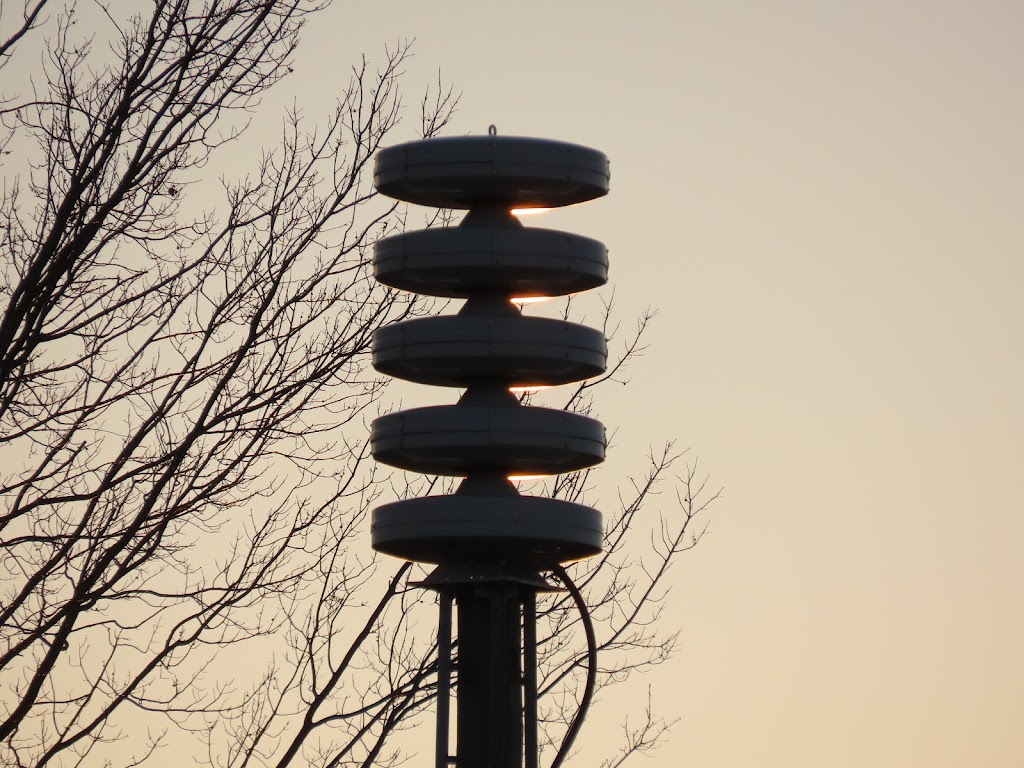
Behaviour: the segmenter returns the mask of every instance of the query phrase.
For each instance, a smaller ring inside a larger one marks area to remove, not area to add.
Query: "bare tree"
[[[122,19],[108,5],[95,6],[100,24],[87,34],[77,32],[78,11],[32,0],[15,12],[0,5],[0,70],[41,40],[42,62],[26,97],[0,92],[2,160],[0,378],[0,763],[17,766],[163,763],[160,750],[173,748],[178,759],[218,766],[389,765],[401,760],[395,738],[435,696],[431,596],[411,586],[412,568],[374,559],[362,523],[379,497],[421,490],[380,472],[368,459],[366,422],[380,407],[385,384],[368,366],[369,339],[379,325],[430,310],[420,299],[385,289],[372,279],[366,255],[374,239],[403,227],[402,211],[374,196],[366,171],[376,148],[400,138],[435,135],[450,119],[458,98],[440,84],[421,100],[418,130],[402,132],[399,80],[408,45],[398,45],[375,67],[363,59],[325,123],[310,128],[297,108],[285,114],[280,145],[261,153],[235,181],[221,181],[221,206],[209,213],[196,204],[215,160],[240,137],[264,93],[289,73],[301,26],[321,5],[303,0],[158,1],[144,14]],[[611,514],[606,555],[575,570],[600,623],[603,668],[593,672],[606,683],[667,658],[675,639],[655,627],[666,569],[700,535],[691,524],[714,496],[701,496],[693,470],[682,477],[682,494],[645,560],[627,545],[679,457],[668,448]],[[552,745],[559,739],[587,664],[569,603],[558,597],[547,604],[542,662]],[[585,499],[593,476],[584,473],[555,480],[549,491],[564,498]],[[608,376],[612,380],[641,351],[642,323]],[[594,381],[572,393],[568,407],[588,409]]]

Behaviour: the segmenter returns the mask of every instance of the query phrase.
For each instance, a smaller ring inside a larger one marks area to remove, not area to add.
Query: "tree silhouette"
[[[368,459],[367,422],[382,406],[385,383],[368,365],[371,334],[380,325],[433,309],[420,298],[386,289],[372,279],[367,252],[376,238],[403,228],[403,212],[374,195],[366,170],[376,150],[403,133],[399,80],[408,44],[389,50],[378,67],[362,59],[326,121],[310,128],[298,109],[286,112],[281,140],[221,187],[219,207],[202,211],[197,192],[225,147],[239,142],[263,95],[289,73],[302,26],[322,5],[298,0],[158,1],[144,13],[123,19],[106,5],[80,34],[76,8],[50,9],[46,0],[29,1],[16,13],[0,7],[0,68],[8,75],[15,57],[43,50],[26,96],[2,94],[0,146],[3,171],[0,267],[0,762],[11,766],[164,764],[163,749],[194,763],[219,766],[390,765],[402,759],[393,737],[434,698],[432,595],[413,587],[414,569],[374,558],[364,520],[378,499],[425,491],[418,480],[385,473]],[[703,532],[692,523],[712,500],[691,466],[677,482],[671,479],[680,457],[670,449],[652,456],[647,475],[629,482],[609,517],[607,552],[575,573],[601,622],[602,683],[666,659],[676,640],[657,623],[666,568]],[[571,603],[556,594],[543,607],[541,670],[549,748],[561,738],[586,661]],[[421,100],[416,136],[433,136],[448,124],[458,98],[440,83]],[[642,558],[627,545],[647,535],[639,517],[666,481],[681,492]],[[590,492],[590,473],[554,479],[551,494],[580,500]],[[605,380],[621,379],[625,366],[642,352],[643,319]],[[586,410],[598,380],[572,392],[567,407]],[[651,716],[648,738],[665,725]]]

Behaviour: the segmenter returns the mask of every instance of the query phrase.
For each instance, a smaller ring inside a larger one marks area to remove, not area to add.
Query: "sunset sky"
[[[1024,531],[1022,483],[1024,279],[1024,44],[1024,5],[1013,2],[574,2],[337,3],[309,32],[290,87],[307,109],[328,96],[361,51],[373,57],[399,38],[417,38],[406,84],[411,98],[438,73],[464,94],[451,134],[484,133],[493,122],[501,133],[559,138],[599,148],[612,158],[612,194],[590,206],[545,217],[543,224],[601,239],[610,246],[613,284],[624,319],[650,305],[660,310],[650,349],[628,387],[601,400],[601,417],[618,435],[605,471],[625,474],[649,444],[676,437],[726,491],[711,520],[710,534],[677,570],[667,618],[683,630],[683,650],[672,664],[629,689],[639,707],[650,683],[656,709],[678,721],[669,744],[642,765],[655,767],[882,768],[1024,765]],[[597,756],[612,737],[597,714],[581,738]]]
[[[361,55],[378,63],[402,41],[416,39],[401,84],[409,110],[401,139],[412,137],[422,90],[441,79],[463,95],[446,135],[523,135],[565,140],[600,149],[612,160],[609,197],[526,222],[595,238],[608,244],[617,315],[626,327],[648,308],[658,311],[645,356],[632,368],[630,385],[604,390],[596,410],[615,438],[598,481],[610,497],[616,482],[643,470],[647,450],[674,439],[724,493],[710,511],[708,535],[674,568],[662,626],[680,630],[681,649],[671,662],[602,696],[580,739],[579,766],[596,766],[617,747],[624,713],[642,716],[649,688],[655,713],[676,724],[661,749],[628,765],[655,768],[1019,768],[1024,765],[1024,37],[1024,3],[1012,0],[777,0],[584,1],[338,0],[307,28],[290,77],[263,102],[244,145],[248,154],[280,137],[282,108],[294,104],[313,121],[329,113]],[[423,402],[452,402],[452,392],[423,392]],[[430,766],[429,743],[408,766]]]

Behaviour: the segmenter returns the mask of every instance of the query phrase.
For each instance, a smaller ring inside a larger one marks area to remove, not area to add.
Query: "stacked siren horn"
[[[381,150],[376,158],[375,185],[380,192],[398,200],[439,208],[469,210],[459,226],[410,232],[377,242],[373,261],[376,279],[389,286],[414,293],[466,300],[457,314],[404,320],[378,329],[373,342],[373,364],[379,372],[410,381],[465,390],[456,404],[397,411],[374,420],[371,449],[376,460],[411,472],[464,478],[454,494],[407,499],[378,507],[373,513],[372,542],[375,550],[410,561],[439,565],[423,584],[440,593],[437,767],[456,762],[459,768],[517,768],[537,765],[535,593],[550,588],[541,573],[601,552],[603,536],[600,512],[565,500],[520,495],[509,476],[558,474],[592,467],[605,459],[605,429],[599,421],[576,413],[523,405],[509,388],[556,386],[599,376],[606,367],[606,340],[600,331],[561,320],[522,316],[516,298],[573,294],[603,285],[607,279],[607,249],[597,241],[557,231],[523,227],[512,210],[569,206],[608,194],[609,168],[605,154],[573,144],[542,139],[495,136],[426,139]],[[451,602],[458,606],[457,755],[449,751],[449,703],[451,664]]]

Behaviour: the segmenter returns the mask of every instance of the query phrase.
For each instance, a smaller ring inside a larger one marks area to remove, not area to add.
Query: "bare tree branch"
[[[378,501],[443,487],[444,481],[386,474],[369,461],[367,423],[382,409],[385,383],[371,368],[368,353],[375,328],[435,309],[428,301],[386,288],[373,280],[368,255],[374,240],[405,227],[405,211],[375,196],[367,171],[377,149],[403,135],[400,83],[409,45],[393,45],[378,64],[361,58],[329,115],[314,125],[296,104],[283,115],[278,145],[254,154],[240,174],[221,180],[212,211],[211,167],[244,132],[267,91],[289,74],[302,26],[321,9],[320,0],[162,0],[126,19],[104,4],[88,35],[80,33],[74,4],[46,16],[46,0],[30,0],[15,14],[1,7],[0,69],[29,40],[42,39],[42,62],[27,96],[0,100],[1,152],[18,148],[17,166],[0,185],[0,748],[4,766],[161,764],[166,753],[209,766],[397,765],[406,757],[399,737],[437,697],[434,596],[412,585],[417,569],[387,566],[368,553],[365,519]],[[706,493],[694,466],[674,479],[682,455],[670,447],[651,456],[647,473],[627,483],[608,521],[606,554],[574,569],[601,632],[603,685],[668,659],[676,640],[657,620],[670,564],[701,537],[694,521],[717,496]],[[572,715],[582,658],[575,612],[561,596],[543,606],[541,669],[549,744]],[[650,312],[641,318],[605,377],[579,386],[567,407],[589,411],[599,384],[627,381],[625,371],[643,353]],[[445,130],[459,99],[440,79],[420,99],[411,134],[428,137]],[[554,479],[546,490],[558,498],[585,500],[597,475],[585,472]],[[663,487],[680,491],[645,548],[642,520]],[[661,736],[653,719],[629,755]],[[617,330],[610,299],[602,311],[607,336]]]

